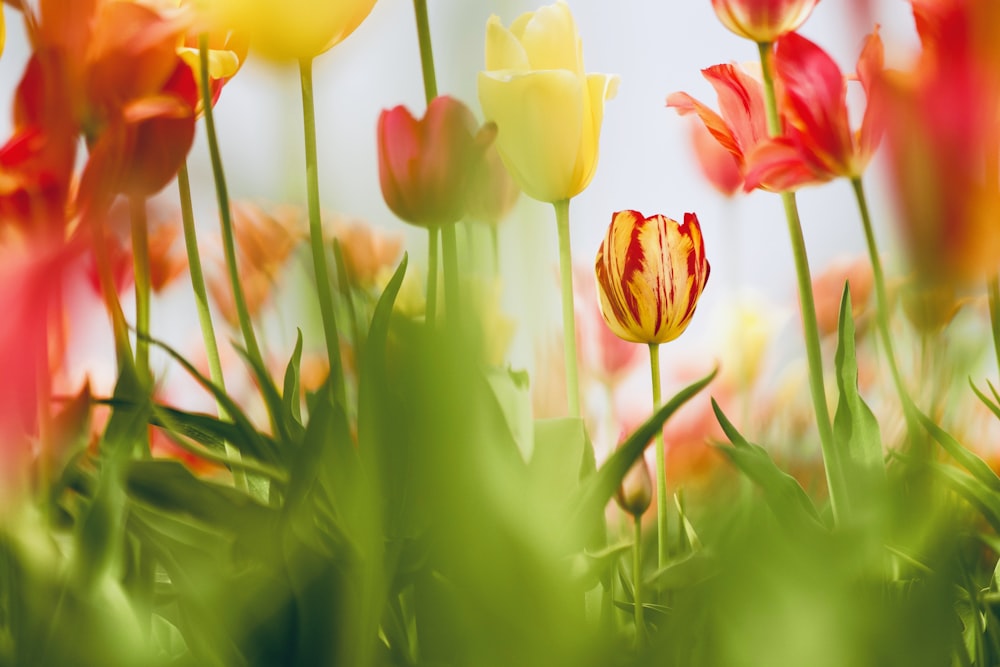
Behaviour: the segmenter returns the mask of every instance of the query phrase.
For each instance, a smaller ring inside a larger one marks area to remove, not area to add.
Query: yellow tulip
[[[662,215],[646,217],[635,211],[627,210],[615,213],[597,254],[595,269],[601,312],[609,328],[622,339],[636,343],[659,344],[676,339],[687,328],[710,273],[698,218],[692,213],[685,214],[683,225]]]
[[[496,144],[504,164],[521,189],[535,199],[546,202],[567,200],[585,189],[594,176],[598,158],[598,145],[605,101],[615,96],[618,79],[614,75],[584,73],[581,41],[573,18],[566,3],[559,2],[520,16],[506,29],[495,15],[488,20],[486,35],[486,66],[478,78],[479,99],[487,121],[495,122],[498,127]]]
[[[332,48],[350,35],[370,13],[376,0],[211,0],[215,19],[221,25],[247,35],[252,50],[275,60],[295,60],[310,59]]]

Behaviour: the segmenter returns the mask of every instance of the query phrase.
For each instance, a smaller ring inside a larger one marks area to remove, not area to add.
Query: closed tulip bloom
[[[471,179],[493,139],[495,128],[488,124],[480,129],[470,109],[450,96],[440,96],[431,101],[424,118],[416,119],[404,106],[382,111],[378,123],[378,150],[380,183],[385,202],[399,218],[412,224],[427,227],[453,223],[463,218],[466,211]]]
[[[584,71],[581,41],[573,18],[566,4],[560,2],[520,16],[506,29],[495,15],[488,20],[486,36],[486,65],[478,79],[479,99],[486,118],[498,125],[497,146],[504,163],[520,188],[532,198],[549,203],[570,199],[587,187],[596,172],[599,138],[605,102],[616,94],[617,77],[604,74],[588,74]]]
[[[253,50],[267,57],[278,60],[293,60],[310,59],[327,51],[348,37],[370,13],[376,0],[211,0],[213,18],[217,24],[246,35]]]
[[[732,32],[747,39],[760,43],[769,43],[799,28],[809,16],[819,0],[712,0],[712,6],[723,25]]]
[[[638,343],[657,344],[674,340],[687,328],[710,273],[710,267],[705,255],[702,233],[695,213],[686,213],[683,224],[661,215],[646,217],[632,209],[615,213],[606,235],[599,248],[595,264],[596,279],[602,315],[609,328],[622,339]]]
[[[635,518],[642,516],[651,504],[652,496],[652,481],[648,466],[644,458],[640,456],[630,469],[616,490],[615,499],[621,509]]]

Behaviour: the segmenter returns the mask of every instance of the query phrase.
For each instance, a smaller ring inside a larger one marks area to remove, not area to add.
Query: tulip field
[[[989,667],[1000,664],[1000,7],[994,0],[854,0],[842,3],[856,48],[848,62],[808,30],[824,0],[690,0],[739,51],[665,67],[658,123],[680,126],[691,140],[641,163],[644,177],[660,163],[682,163],[706,185],[658,211],[627,203],[596,214],[587,190],[625,181],[605,168],[607,121],[628,82],[588,52],[591,2],[563,0],[523,11],[497,0],[486,22],[460,31],[482,56],[473,77],[454,83],[452,34],[438,30],[445,2],[376,0],[6,0],[0,7],[0,83],[12,105],[0,153],[0,667],[367,666]],[[358,40],[381,34],[391,60],[411,44],[361,27],[378,19],[375,4],[404,18],[414,48],[392,66],[409,66],[421,104],[393,102],[347,131],[359,142],[330,154],[326,131],[358,117],[329,113],[324,85],[346,71],[378,79],[379,65],[358,57],[327,70],[325,61]],[[810,194],[826,187],[843,196],[833,236],[857,234],[859,255],[819,266]],[[258,118],[250,105],[223,106],[247,76],[270,76],[279,95],[256,94],[262,108],[278,99],[296,116],[238,131],[234,117]],[[742,287],[789,256],[785,308]],[[337,208],[376,181],[378,224]],[[911,49],[873,19],[884,10],[909,31]],[[771,215],[735,215],[749,197],[772,202]],[[598,242],[582,254],[579,233],[600,219]],[[279,201],[242,195],[290,181]],[[241,144],[273,147],[267,161],[246,160]],[[700,73],[700,90],[672,80],[678,70]],[[635,144],[653,154],[657,145],[636,121]],[[558,326],[554,333],[529,326],[538,310]],[[625,37],[604,36],[621,54],[632,53]],[[709,329],[713,344],[692,344]]]

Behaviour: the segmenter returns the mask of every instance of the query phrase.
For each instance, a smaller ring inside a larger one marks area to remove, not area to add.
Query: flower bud
[[[629,470],[616,491],[615,500],[621,509],[636,518],[640,517],[650,507],[652,496],[652,479],[644,457],[640,457]]]

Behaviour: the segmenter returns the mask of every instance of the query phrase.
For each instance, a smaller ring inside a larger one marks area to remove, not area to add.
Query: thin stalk
[[[666,474],[665,446],[662,429],[657,431],[655,442],[656,462],[657,520],[657,540],[658,568],[664,567],[668,559],[668,539],[669,535]],[[654,412],[659,409],[661,402],[661,378],[659,354],[659,344],[650,342],[649,346],[652,391]]]
[[[241,331],[249,357],[262,368],[265,367],[260,349],[246,303],[238,271],[230,203],[214,119],[211,92],[209,86],[208,53],[207,34],[202,34],[199,39],[200,91],[202,99],[207,138],[218,204],[226,265],[234,297],[234,302]]]
[[[431,226],[428,230],[428,268],[426,292],[425,321],[429,329],[433,329],[435,325],[436,315],[437,291],[438,257],[438,249],[439,229]]]
[[[225,390],[225,383],[217,341],[208,301],[208,296],[196,233],[191,194],[190,181],[186,163],[178,170],[178,184],[182,222],[190,276],[211,379],[214,384]],[[235,488],[246,491],[248,487],[245,473],[240,469],[231,469]],[[239,450],[226,441],[224,446],[228,457],[239,461],[241,457]],[[217,411],[220,419],[227,419],[228,415],[224,407],[217,402]]]
[[[135,287],[136,329],[137,334],[135,356],[137,373],[144,386],[151,387],[152,381],[149,363],[150,307],[151,297],[151,283],[147,219],[145,198],[132,195],[129,199]]]
[[[809,372],[809,382],[823,454],[825,472],[835,521],[839,518],[842,508],[846,506],[846,485],[841,473],[842,467],[835,443],[825,394],[823,366],[811,277],[805,243],[794,192],[782,192],[781,196],[794,257],[801,311],[803,329]],[[758,44],[761,66],[769,135],[773,137],[781,135],[781,130],[770,60],[772,44],[764,42]]]
[[[569,220],[569,199],[554,203],[558,231],[560,267],[565,370],[568,410],[571,417],[581,417],[578,379],[575,319]]]
[[[426,102],[428,106],[437,95],[437,86],[426,0],[414,0],[414,8],[416,19],[423,81],[424,85]]]
[[[917,437],[919,431],[915,420],[914,405],[905,387],[895,356],[889,324],[889,305],[883,269],[874,233],[862,180],[859,176],[851,179],[859,210],[873,272],[877,303],[877,321],[894,385],[903,407],[910,439]]]
[[[994,348],[998,364],[998,368],[1000,368],[1000,277],[994,275],[988,282],[989,307],[991,326],[993,336]]]
[[[316,130],[311,59],[304,59],[299,62],[303,110],[310,242],[331,376],[335,381],[333,385],[334,399],[346,406],[346,393],[339,344],[339,337],[323,239],[320,209],[316,139]]]
[[[450,224],[442,227],[441,232],[446,307],[448,322],[452,325],[457,325],[461,313],[459,283],[456,225]]]
[[[641,650],[645,644],[644,610],[642,604],[642,514],[633,516],[634,532],[633,561],[634,612],[636,648]]]
[[[499,277],[500,273],[499,241],[498,234],[498,226],[493,224],[489,225],[492,256],[493,277],[495,278]]]
[[[91,230],[93,249],[100,287],[103,299],[111,321],[115,345],[117,365],[120,371],[133,357],[132,349],[128,334],[128,329],[115,284],[108,254],[108,243],[105,236],[106,231],[102,222],[88,217],[83,224],[90,224]]]

